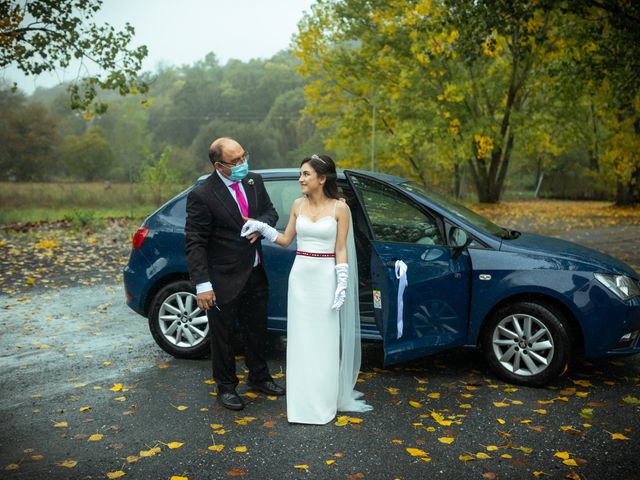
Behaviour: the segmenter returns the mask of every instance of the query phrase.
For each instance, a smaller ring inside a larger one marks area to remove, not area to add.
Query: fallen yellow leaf
[[[224,449],[224,445],[220,444],[216,444],[208,447],[207,446],[208,450],[219,452],[223,450]]]
[[[178,409],[176,410],[182,411],[187,410],[189,407],[182,405],[180,405],[174,408]]]
[[[501,457],[506,459],[510,459],[513,458],[512,455],[508,454],[502,454]]]
[[[5,470],[15,470],[19,469],[19,464],[11,463],[13,464],[10,464],[6,465]]]
[[[465,462],[477,460],[475,456],[467,455],[461,455],[457,458],[460,460]]]
[[[336,462],[335,461],[335,460],[332,459],[326,460],[325,464],[326,463],[327,465],[331,465]]]
[[[160,447],[154,447],[154,448],[144,451],[140,451],[139,454],[140,457],[150,457],[155,455],[161,451]]]
[[[341,427],[346,425],[349,423],[348,418],[349,417],[343,416],[338,416],[335,425]]]
[[[117,397],[113,399],[113,400],[122,402],[127,400],[125,396],[119,396],[121,397]]]
[[[485,448],[489,451],[496,451],[500,448],[499,447],[491,445],[489,446],[488,446]]]
[[[612,440],[629,440],[631,439],[622,434],[618,433],[611,433],[611,436]]]
[[[547,415],[547,410],[543,409],[534,409],[533,411],[536,413],[543,415]]]
[[[43,459],[44,458],[43,455],[32,455],[31,458],[33,461],[38,461]]]
[[[127,456],[126,459],[127,463],[134,463],[138,461],[140,457],[133,455],[129,455],[131,456]]]
[[[499,418],[495,419],[498,420],[496,421],[502,425],[503,425],[507,422],[503,419]]]
[[[437,439],[442,443],[446,444],[450,444],[454,443],[455,439],[456,438],[448,437],[441,437]]]
[[[421,449],[407,447],[406,450],[411,456],[418,457],[416,456],[425,457],[429,455]]]
[[[309,468],[309,466],[305,464],[301,464],[303,465],[294,465],[294,468],[299,469],[308,470]]]
[[[74,460],[68,459],[58,464],[57,465],[68,468],[73,468],[76,466],[78,462]]]
[[[122,477],[126,475],[124,471],[118,470],[120,471],[108,472],[106,474],[107,478],[110,479],[116,479]]]
[[[570,458],[570,454],[568,452],[564,451],[559,451],[555,453],[554,456],[564,460]]]
[[[566,466],[571,466],[573,467],[578,466],[577,462],[573,459],[565,459],[567,460],[563,460],[563,464],[568,465]]]
[[[214,430],[222,428],[224,426],[221,424],[209,424],[210,428],[214,429]]]
[[[439,399],[441,396],[441,394],[436,392],[432,393],[430,393],[426,396],[433,399]]]
[[[477,454],[476,452],[476,457],[480,459],[490,459],[491,457],[487,454],[482,452],[478,452]]]
[[[108,390],[110,390],[116,392],[121,391],[123,387],[123,385],[119,383],[115,384]]]
[[[180,476],[172,476],[171,475],[170,480],[189,480],[188,477]]]
[[[508,407],[509,405],[509,404],[502,402],[493,402],[494,406],[500,408]]]
[[[65,421],[61,421],[63,422],[57,422],[52,425],[56,428],[64,428],[68,427],[68,423]]]
[[[167,447],[171,449],[176,449],[181,447],[185,444],[184,443],[178,442],[171,442],[167,444]]]
[[[593,387],[593,385],[590,381],[584,380],[573,380],[573,383],[580,386],[587,388],[588,387]]]
[[[247,452],[247,447],[245,446],[239,446],[234,448],[234,451],[241,453]]]
[[[92,410],[92,407],[88,406],[84,406],[79,409],[80,412],[87,412]]]
[[[88,439],[88,441],[98,441],[102,440],[103,436],[103,434],[92,434]]]
[[[421,408],[422,406],[422,404],[416,401],[408,401],[409,405],[415,408]]]
[[[399,393],[399,389],[398,388],[390,387],[386,387],[386,389],[390,394],[395,395]]]
[[[259,397],[259,394],[252,392],[246,392],[245,395],[246,396],[250,398],[254,399]]]

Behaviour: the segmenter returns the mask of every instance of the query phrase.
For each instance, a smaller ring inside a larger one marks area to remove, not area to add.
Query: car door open
[[[468,327],[470,284],[470,260],[466,249],[456,251],[446,243],[443,221],[407,196],[391,186],[365,174],[347,171],[346,174],[368,219],[373,237],[371,263],[374,311],[384,342],[384,365],[392,364],[416,358],[445,349],[464,344]],[[396,261],[402,261],[407,266],[406,277],[408,281],[401,298],[398,297],[400,281],[396,274]],[[404,304],[399,316],[399,300]]]

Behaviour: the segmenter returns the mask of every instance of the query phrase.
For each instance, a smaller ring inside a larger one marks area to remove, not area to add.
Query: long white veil
[[[340,330],[341,334],[339,380],[338,400],[337,407],[338,411],[357,412],[371,411],[374,407],[359,399],[363,394],[354,389],[357,381],[361,363],[361,345],[359,299],[358,282],[358,270],[352,217],[349,211],[350,220],[347,241],[347,250],[349,269],[349,273],[346,297],[346,301],[340,311]]]

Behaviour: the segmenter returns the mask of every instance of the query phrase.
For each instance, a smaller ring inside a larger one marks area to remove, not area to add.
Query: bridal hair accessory
[[[311,159],[320,161],[322,163],[326,165],[326,162],[320,157],[316,154],[313,154],[311,157]]]

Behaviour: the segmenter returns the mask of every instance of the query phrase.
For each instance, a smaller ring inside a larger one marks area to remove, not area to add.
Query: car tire
[[[157,292],[152,302],[149,312],[149,327],[152,335],[157,344],[166,352],[178,358],[192,359],[203,358],[210,352],[209,329],[206,313],[197,307],[195,290],[188,281],[181,280],[167,285]]]
[[[483,332],[482,346],[485,357],[491,368],[497,376],[510,383],[536,387],[543,386],[558,377],[568,368],[572,355],[572,346],[565,317],[558,311],[547,304],[525,301],[511,303],[502,307],[492,314]]]

